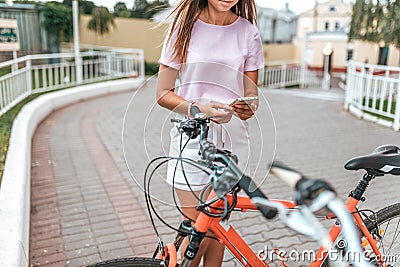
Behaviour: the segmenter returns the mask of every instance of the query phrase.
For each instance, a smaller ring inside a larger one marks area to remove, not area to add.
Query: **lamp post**
[[[73,20],[73,24],[74,44],[75,66],[76,70],[76,80],[77,84],[82,84],[82,60],[80,56],[79,34],[78,13],[78,0],[73,0],[72,2]]]
[[[329,89],[330,87],[331,77],[330,72],[331,56],[333,52],[332,45],[331,43],[326,43],[322,50],[322,52],[324,57],[323,64],[324,62],[323,69],[323,83],[322,88],[325,89]]]

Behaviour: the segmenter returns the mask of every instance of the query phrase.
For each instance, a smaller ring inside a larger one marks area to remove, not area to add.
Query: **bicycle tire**
[[[379,231],[383,231],[381,238],[378,238],[378,247],[380,251],[386,259],[386,264],[389,266],[393,266],[393,259],[398,263],[400,260],[400,243],[399,239],[400,233],[400,202],[381,209],[376,213],[376,216],[370,214],[369,218],[364,220],[365,224],[368,229],[372,234],[376,234],[377,230]],[[388,238],[384,239],[389,231],[389,227],[394,228],[391,226],[395,226],[396,233],[389,233]],[[393,239],[391,240],[389,248],[387,248],[388,242],[383,240],[390,239],[391,235]],[[376,259],[371,258],[372,260],[371,262],[377,266],[381,266],[378,264]],[[389,225],[394,221],[394,225]],[[398,244],[396,245],[393,248],[393,244]],[[376,222],[373,221],[376,220]]]
[[[376,234],[376,230],[378,225],[378,230],[386,229],[385,232],[386,232],[388,228],[391,221],[397,219],[396,224],[397,222],[396,231],[398,232],[393,235],[397,238],[400,236],[400,203],[396,203],[389,206],[383,208],[379,210],[374,214],[367,216],[369,217],[363,220],[367,228],[372,234]],[[384,235],[381,240],[378,240],[378,246],[380,251],[384,254],[385,250],[382,246],[386,244],[382,239],[386,236]],[[371,253],[370,258],[372,263],[377,266],[381,266],[380,265],[377,260],[372,257],[374,257]],[[325,267],[329,266],[329,260],[325,259],[321,266],[321,267]],[[399,247],[397,250],[399,254],[400,252],[400,240],[398,241]],[[398,261],[400,261],[400,254],[392,255],[398,257]],[[360,236],[362,238],[365,236],[361,233]],[[392,264],[387,265],[392,267]],[[387,226],[383,226],[387,223]],[[390,244],[394,244],[391,241]]]
[[[162,266],[161,264],[161,260],[152,258],[134,257],[130,257],[132,258],[121,258],[108,260],[90,265],[86,267],[158,267]]]

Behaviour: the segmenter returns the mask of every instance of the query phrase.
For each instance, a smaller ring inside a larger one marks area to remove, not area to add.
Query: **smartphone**
[[[245,104],[249,105],[254,101],[258,100],[258,97],[256,96],[252,96],[250,97],[240,97],[236,99],[229,104],[229,106],[232,106],[238,104]]]

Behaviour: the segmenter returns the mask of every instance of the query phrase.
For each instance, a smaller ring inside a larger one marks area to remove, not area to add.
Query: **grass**
[[[145,75],[152,76],[158,73],[159,65],[158,63],[149,62],[145,62]]]
[[[12,108],[0,117],[0,150],[1,148],[0,155],[0,184],[3,175],[4,167],[7,153],[8,149],[10,136],[12,127],[14,120],[24,105],[41,95],[42,93],[38,93],[29,96]]]
[[[4,67],[6,68],[1,68],[0,71],[0,77],[9,73],[11,73],[11,67]]]
[[[396,101],[392,101],[391,109],[389,112],[388,107],[388,100],[384,100],[383,103],[383,110],[386,111],[387,111],[392,114],[395,114],[396,105]],[[368,111],[364,111],[364,112],[372,115],[377,117],[377,118],[386,120],[391,121],[393,122],[393,118],[387,117],[383,115],[378,114]],[[376,99],[376,104],[375,109],[380,109],[380,105],[381,103],[380,99]],[[373,106],[373,99],[369,99],[367,107],[372,108]],[[361,105],[366,106],[366,99],[364,98]]]

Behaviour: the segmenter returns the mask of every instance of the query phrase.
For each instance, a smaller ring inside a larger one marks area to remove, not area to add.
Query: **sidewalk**
[[[148,218],[142,189],[144,169],[150,158],[168,153],[168,137],[170,126],[168,112],[154,105],[154,84],[149,84],[147,88],[137,92],[126,116],[124,131],[124,150],[121,143],[122,123],[127,105],[133,93],[104,97],[70,106],[54,113],[39,126],[34,137],[32,159],[32,206],[30,252],[31,266],[80,266],[111,258],[133,256],[152,256],[157,240]],[[254,133],[253,140],[256,146],[272,151],[275,146],[272,140],[276,139],[276,157],[311,177],[325,179],[331,182],[344,199],[363,173],[345,171],[342,166],[350,158],[371,152],[376,146],[387,143],[400,144],[399,134],[389,129],[357,119],[342,110],[342,101],[282,93],[277,90],[263,91],[271,106],[276,124],[276,134],[266,125],[261,125],[262,135]],[[267,243],[285,248],[316,248],[315,244],[304,238],[295,236],[277,221],[267,222],[255,211],[242,214],[233,214],[231,221],[255,251],[262,250]],[[379,177],[369,189],[365,206],[375,209],[400,200],[398,193],[400,180],[392,177]],[[155,205],[162,218],[172,225],[177,226],[180,216],[172,205],[171,190],[164,182],[165,168],[158,170],[151,188],[157,199]],[[273,198],[292,198],[293,193],[273,177],[269,176],[262,186],[267,195]],[[176,234],[157,221],[156,225],[165,242],[171,241]],[[263,154],[258,161],[250,163],[254,170],[258,167],[259,179],[270,158]],[[224,266],[235,266],[231,255],[226,253]],[[130,169],[126,167],[125,160]]]

